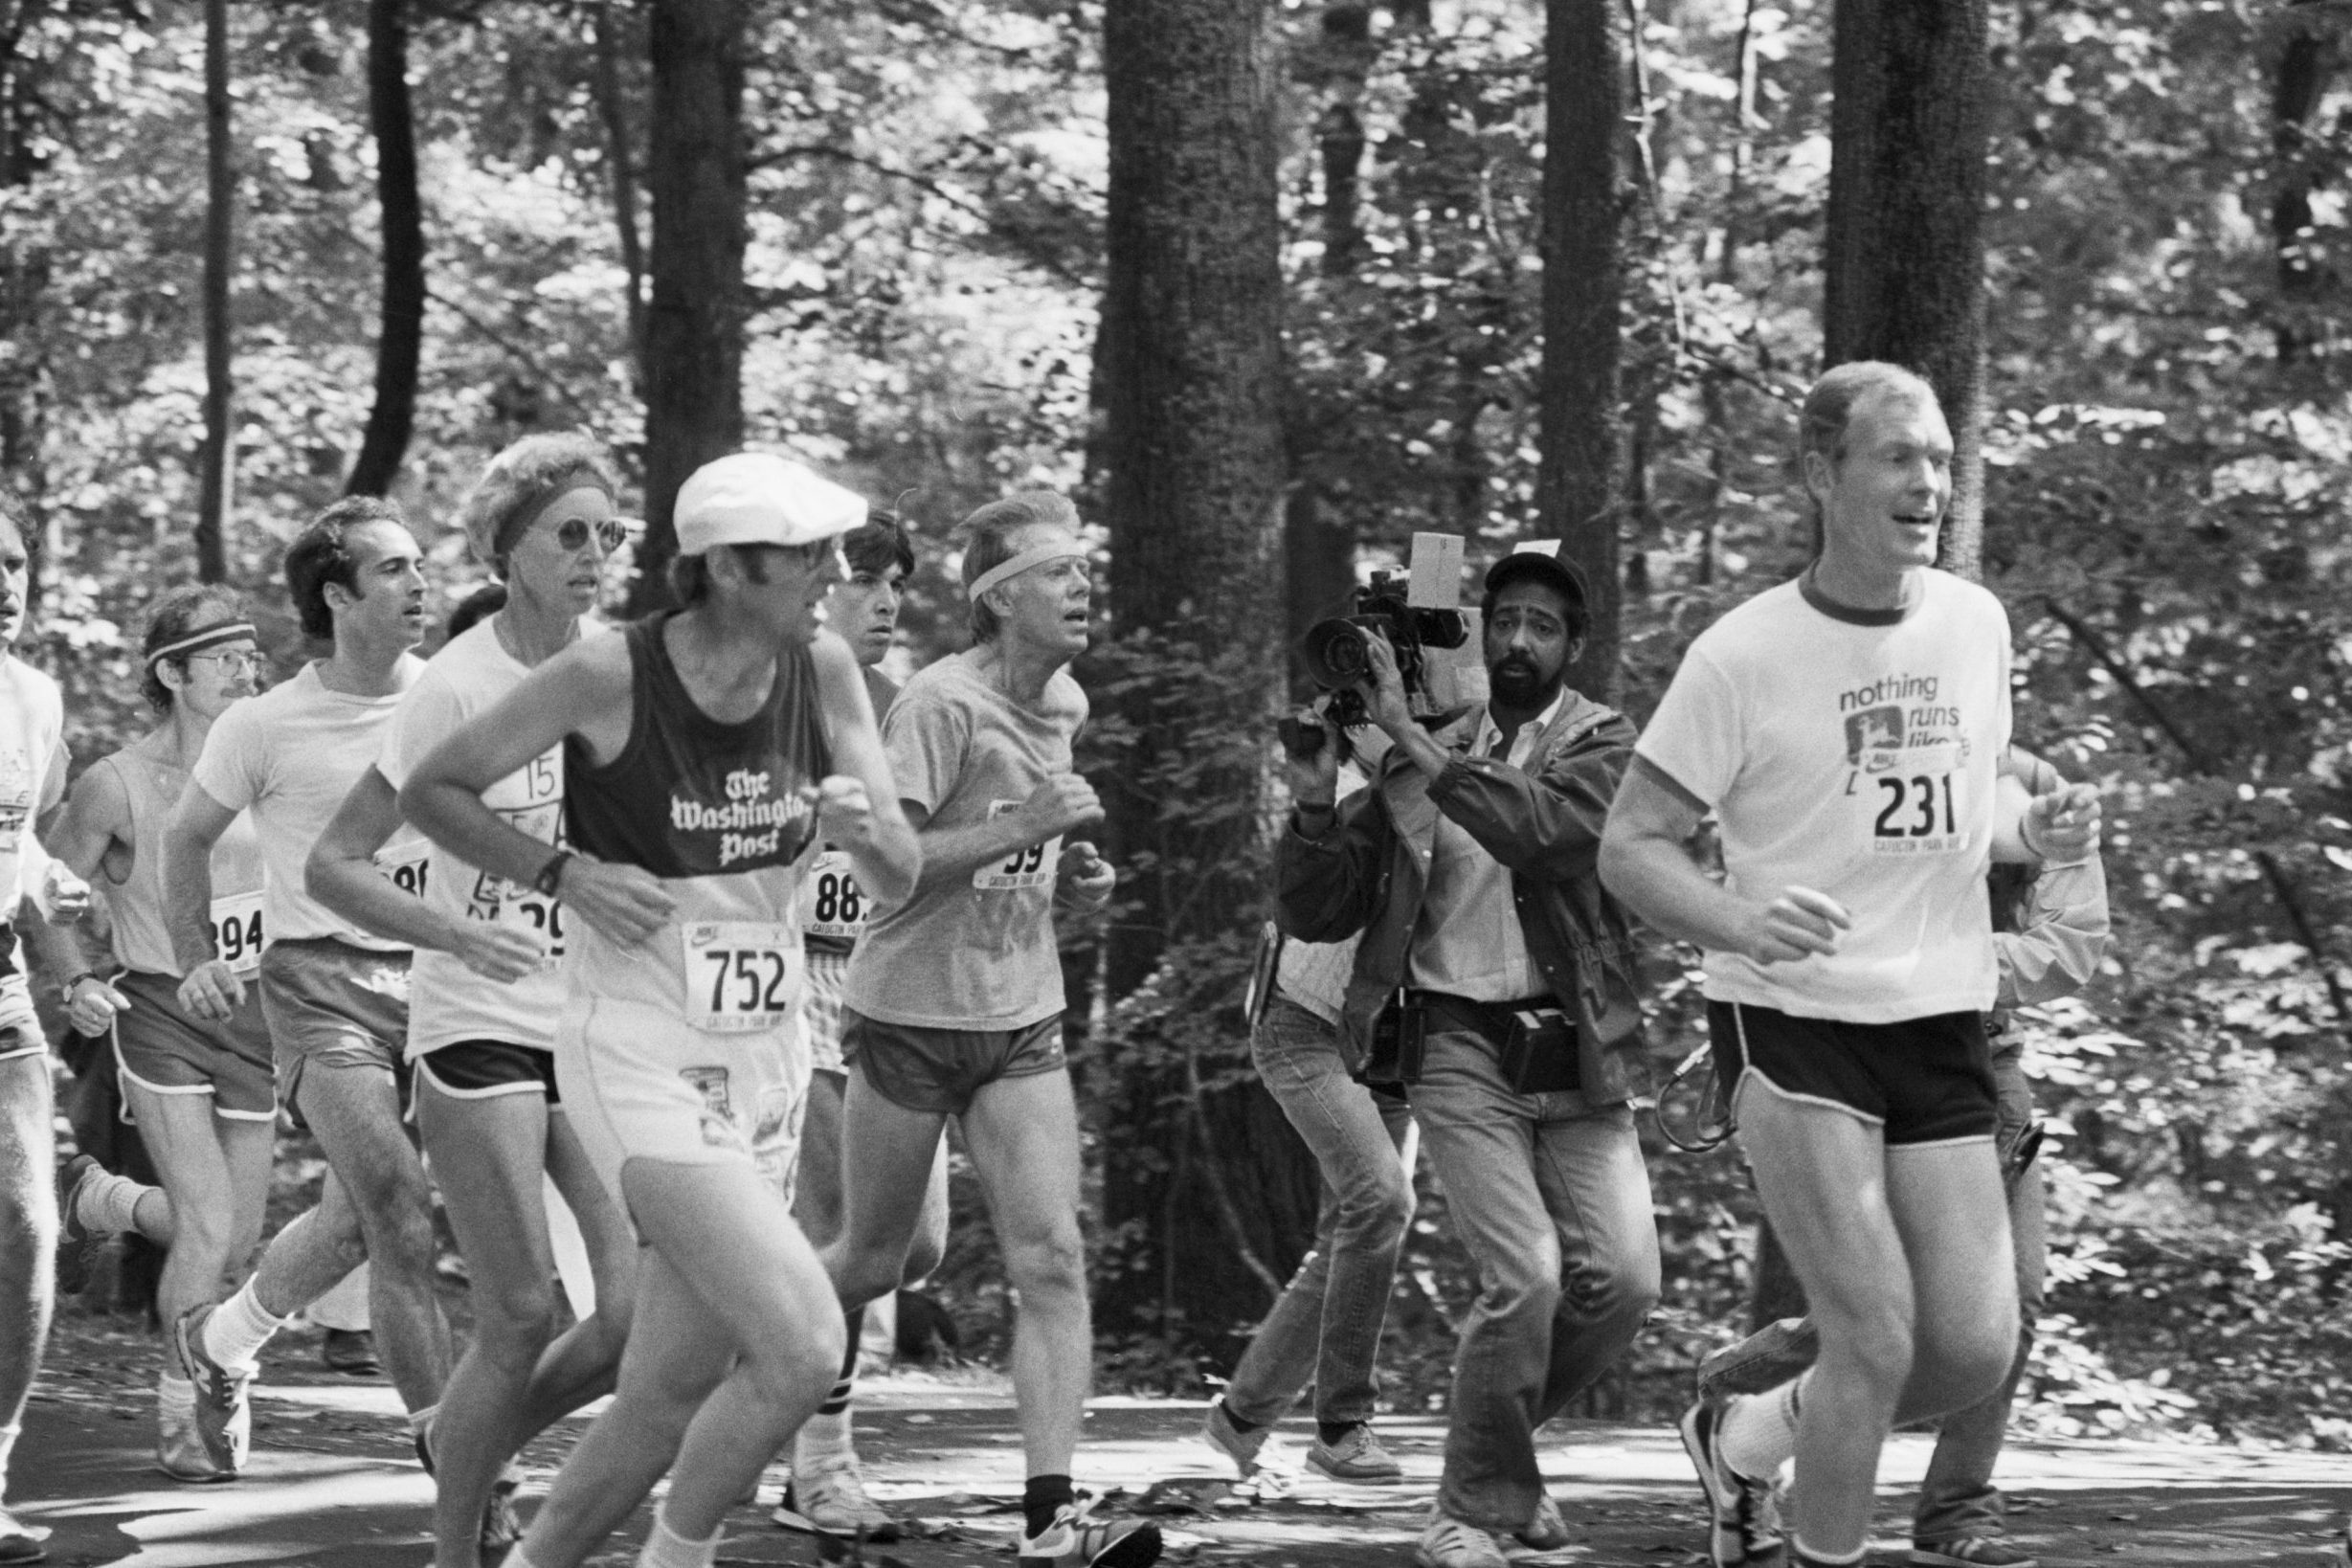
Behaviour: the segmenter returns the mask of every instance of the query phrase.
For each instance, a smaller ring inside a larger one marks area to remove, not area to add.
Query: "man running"
[[[26,1401],[45,1346],[53,1307],[57,1220],[54,1187],[55,1147],[51,1083],[46,1044],[14,935],[0,921],[0,1497]],[[24,629],[30,594],[28,539],[12,509],[0,509],[0,897],[12,914],[27,888],[28,860],[42,861],[34,826],[64,795],[66,751],[62,742],[62,701],[57,683],[10,652]],[[0,1504],[0,1563],[31,1562],[46,1555],[40,1541]]]
[[[1073,771],[1071,743],[1086,716],[1086,698],[1065,667],[1087,644],[1091,581],[1074,507],[1058,495],[1028,493],[979,507],[959,529],[975,646],[919,671],[893,705],[884,737],[900,804],[923,841],[923,873],[911,898],[883,901],[852,957],[844,1003],[844,1054],[853,1064],[844,1112],[845,1230],[825,1260],[847,1308],[898,1287],[947,1116],[958,1116],[1019,1300],[1012,1368],[1027,1464],[1019,1568],[1136,1567],[1157,1560],[1161,1537],[1152,1524],[1093,1519],[1076,1500],[1070,1472],[1093,1355],[1080,1229],[1080,1136],[1062,1039],[1064,995],[1051,910],[1057,895],[1081,911],[1107,902],[1116,875],[1090,845],[1063,836],[1101,815],[1093,789]]]
[[[642,1240],[634,1320],[615,1399],[575,1448],[508,1568],[576,1568],[669,1470],[670,1486],[640,1558],[650,1568],[709,1568],[727,1513],[826,1394],[841,1355],[841,1319],[820,1265],[789,1213],[794,1146],[809,1069],[796,1024],[803,952],[795,909],[805,858],[820,839],[843,848],[862,885],[882,902],[904,898],[913,884],[918,849],[895,805],[858,665],[838,638],[821,633],[816,608],[838,574],[838,537],[864,521],[863,502],[793,462],[742,453],[704,465],[679,489],[673,586],[683,608],[579,643],[549,661],[414,767],[400,798],[404,811],[463,862],[564,902],[574,954],[555,1051],[567,1118]],[[555,849],[499,816],[482,796],[556,744],[564,746],[570,849]]]
[[[1890,1428],[1964,1407],[1993,1390],[2009,1367],[2019,1321],[2011,1237],[1993,1139],[1998,1115],[1982,1016],[1995,1000],[1996,969],[1985,885],[1988,860],[2076,859],[2096,835],[2096,792],[2078,787],[2027,800],[2021,787],[1997,788],[2009,738],[2008,624],[1998,599],[1932,565],[1950,489],[1951,435],[1931,388],[1889,364],[1837,366],[1816,383],[1802,411],[1801,472],[1820,516],[1821,553],[1802,577],[1736,608],[1695,640],[1645,733],[1612,811],[1600,854],[1603,883],[1656,929],[1705,950],[1711,1034],[1767,1219],[1786,1245],[1821,1330],[1818,1365],[1783,1391],[1692,1406],[1682,1430],[1714,1509],[1710,1554],[1719,1566],[1773,1559],[1781,1546],[1768,1482],[1792,1451],[1797,1461],[1790,1558],[1803,1568],[1862,1562],[1878,1458]],[[1711,882],[1684,847],[1708,812],[1717,816],[1727,877]]]
[[[575,434],[526,436],[494,459],[464,505],[469,545],[508,585],[504,606],[440,649],[392,714],[375,765],[363,773],[308,859],[309,889],[325,906],[368,930],[415,948],[408,1040],[418,1128],[471,1281],[476,1332],[417,1449],[437,1477],[436,1527],[439,1568],[478,1568],[483,1546],[507,1543],[502,1467],[531,1434],[610,1388],[625,1336],[636,1243],[562,1112],[552,1056],[554,1021],[564,1003],[562,903],[432,849],[414,891],[382,878],[373,859],[404,823],[395,791],[426,754],[585,634],[605,629],[593,619],[607,556],[627,535],[613,506],[618,484],[596,442]],[[563,843],[564,749],[554,745],[484,793],[484,803],[504,821],[549,847]],[[550,1176],[582,1226],[595,1288],[596,1311],[556,1339],[552,1253],[543,1189]]]
[[[172,1324],[174,1350],[195,1387],[197,1426],[215,1469],[241,1470],[250,1442],[249,1386],[260,1349],[284,1321],[366,1259],[370,1265],[371,1318],[385,1363],[417,1433],[429,1424],[449,1367],[449,1333],[435,1292],[433,1230],[426,1175],[402,1124],[401,1049],[407,1036],[410,952],[339,916],[306,892],[304,867],[310,850],[356,779],[377,760],[385,726],[424,667],[411,651],[425,631],[423,558],[395,505],[361,496],[332,504],[288,546],[283,571],[305,634],[331,641],[331,652],[271,691],[232,706],[215,721],[165,832],[164,910],[183,978],[178,1000],[200,1019],[232,1019],[249,986],[213,929],[212,851],[241,812],[259,834],[265,872],[258,993],[274,1048],[279,1093],[316,1135],[329,1166],[319,1204],[275,1236],[255,1273],[225,1304],[193,1307]],[[411,887],[424,875],[426,843],[407,832],[378,858],[381,874]]]
[[[51,843],[60,862],[102,889],[112,919],[113,978],[78,974],[64,990],[72,1021],[85,1035],[110,1031],[123,1102],[155,1163],[160,1189],[109,1174],[79,1154],[59,1173],[60,1211],[69,1244],[98,1234],[136,1231],[168,1251],[156,1304],[166,1324],[220,1298],[225,1273],[241,1270],[260,1237],[275,1143],[276,1104],[270,1041],[258,994],[248,993],[226,1021],[203,1018],[179,1003],[181,974],[165,920],[164,840],[166,825],[215,720],[252,693],[262,658],[238,595],[222,587],[196,585],[171,591],[152,608],[145,638],[143,692],[161,720],[146,736],[93,765],[77,780]],[[248,817],[238,814],[210,855],[213,948],[234,971],[250,979],[261,957],[263,876],[260,842]],[[230,1480],[235,1473],[214,1464],[197,1431],[194,1388],[168,1353],[158,1381],[156,1456],[165,1474],[189,1483]]]
[[[802,880],[800,913],[808,957],[802,1015],[813,1067],[800,1140],[794,1211],[811,1243],[822,1251],[840,1233],[842,1207],[840,1132],[847,1076],[842,1058],[840,999],[852,952],[871,910],[841,849],[827,845]],[[865,1311],[860,1307],[845,1314],[847,1345],[840,1377],[819,1409],[794,1438],[786,1494],[772,1517],[777,1525],[885,1541],[898,1536],[900,1525],[867,1496],[852,1439],[850,1408]],[[847,640],[860,665],[877,719],[886,715],[900,689],[878,667],[890,651],[905,585],[916,566],[911,539],[896,516],[878,511],[840,542],[849,575],[833,587],[823,607],[828,626]],[[947,1174],[944,1143],[936,1159],[902,1279],[912,1284],[935,1268],[944,1251],[947,1224]]]

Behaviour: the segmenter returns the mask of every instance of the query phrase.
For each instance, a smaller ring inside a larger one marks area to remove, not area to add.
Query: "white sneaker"
[[[1491,1533],[1441,1512],[1433,1512],[1415,1552],[1419,1568],[1508,1568],[1508,1559]]]
[[[192,1387],[181,1380],[177,1393],[168,1388],[158,1390],[156,1458],[157,1467],[169,1478],[186,1484],[214,1484],[237,1480],[236,1472],[218,1467],[198,1428]]]
[[[853,1450],[844,1450],[795,1465],[780,1504],[772,1515],[772,1521],[782,1528],[883,1542],[898,1540],[903,1533],[901,1523],[876,1504],[864,1490],[859,1460]]]

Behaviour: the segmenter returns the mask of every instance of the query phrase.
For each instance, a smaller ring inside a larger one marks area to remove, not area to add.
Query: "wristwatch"
[[[532,886],[538,893],[550,898],[558,897],[558,887],[564,867],[573,857],[572,852],[559,848],[543,865],[533,880]]]

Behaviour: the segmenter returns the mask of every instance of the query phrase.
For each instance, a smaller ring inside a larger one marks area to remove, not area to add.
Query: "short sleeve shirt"
[[[565,948],[560,902],[468,865],[438,846],[428,844],[420,891],[427,904],[446,916],[509,925],[548,943],[548,962],[539,972],[512,984],[486,980],[447,952],[420,950],[414,960],[408,1049],[412,1058],[460,1041],[489,1040],[551,1049],[554,1023],[565,1000],[558,966]],[[519,684],[529,671],[500,643],[493,620],[486,618],[442,647],[400,702],[385,730],[377,769],[396,790],[436,747]],[[483,803],[510,826],[551,845],[562,843],[564,749],[559,745],[482,792]],[[601,635],[609,629],[594,621],[581,623],[582,637]]]
[[[406,951],[407,945],[361,930],[311,897],[305,887],[305,865],[311,850],[355,783],[379,760],[384,731],[399,703],[426,668],[422,661],[405,655],[396,673],[396,692],[373,698],[335,691],[319,681],[316,661],[269,692],[233,704],[215,720],[192,773],[193,781],[223,809],[248,812],[260,838],[264,868],[263,925],[266,942],[325,937],[372,951]],[[404,825],[375,856],[379,870],[414,891],[424,878],[429,840]]]
[[[1835,607],[1795,581],[1771,590],[1731,612],[1694,641],[1635,750],[1717,816],[1729,888],[1763,900],[1794,884],[1836,899],[1854,918],[1836,953],[1764,966],[1729,952],[1706,953],[1706,995],[1803,1016],[1873,1024],[1992,1006],[1998,981],[1986,890],[1998,764],[2009,742],[2009,628],[2000,601],[1984,590],[1942,571],[1925,571],[1912,606],[1881,615]]]
[[[983,865],[965,877],[916,892],[907,902],[874,916],[850,960],[845,1005],[869,1018],[904,1025],[958,1030],[1019,1030],[1060,1014],[1066,1004],[1051,912],[1061,844],[1059,837]],[[927,830],[972,826],[1019,808],[1050,777],[1072,770],[1072,743],[1088,713],[1086,695],[1066,671],[1057,672],[1034,707],[1002,694],[965,652],[938,661],[912,678],[892,706],[884,726],[885,749],[898,794],[927,813]]]

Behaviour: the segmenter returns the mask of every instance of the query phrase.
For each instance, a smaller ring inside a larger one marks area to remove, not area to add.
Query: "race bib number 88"
[[[792,1013],[800,990],[804,959],[798,932],[792,925],[750,922],[702,922],[681,927],[687,1021],[698,1030],[719,1033],[759,1032],[781,1028]]]
[[[822,851],[808,869],[800,885],[799,907],[803,930],[811,934],[839,939],[856,939],[867,924],[867,910],[847,853],[831,849]]]
[[[1061,836],[1013,852],[1005,859],[983,866],[974,873],[973,885],[981,891],[1000,891],[1051,886],[1057,878]],[[1019,810],[1023,802],[998,799],[991,802],[988,815],[991,819]]]

